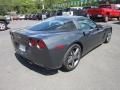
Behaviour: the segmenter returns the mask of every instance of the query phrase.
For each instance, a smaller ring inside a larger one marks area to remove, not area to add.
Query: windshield
[[[32,26],[32,27],[29,28],[29,30],[38,31],[48,30],[52,30],[57,28],[61,26],[65,23],[65,21],[64,23],[65,19],[60,19],[50,18],[42,22]]]
[[[109,5],[100,5],[99,8],[111,8],[111,6]]]

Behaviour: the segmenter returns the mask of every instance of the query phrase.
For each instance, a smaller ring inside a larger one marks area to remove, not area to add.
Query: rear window
[[[74,25],[73,21],[69,21],[69,22],[63,24],[65,25],[62,25],[56,28],[58,30],[68,30],[66,31],[71,30],[75,30],[76,28],[75,23]]]
[[[63,23],[64,22],[58,21],[46,21],[39,23],[29,28],[29,30],[38,31],[46,30],[50,29],[54,27],[54,28],[57,27],[61,26]]]
[[[63,19],[57,18],[59,19],[54,18],[50,18],[46,20],[33,26],[28,29],[34,31],[39,31],[52,30],[67,30],[67,29],[71,30],[76,28],[73,22],[69,20]]]

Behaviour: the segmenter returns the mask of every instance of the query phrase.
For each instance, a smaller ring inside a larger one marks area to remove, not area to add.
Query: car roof
[[[83,19],[88,19],[86,17],[82,16],[55,16],[51,18],[62,19],[70,20]]]
[[[87,17],[81,16],[56,16],[54,17],[59,18],[72,19],[85,19]]]

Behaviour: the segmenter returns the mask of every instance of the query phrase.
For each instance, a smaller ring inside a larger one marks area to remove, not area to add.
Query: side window
[[[94,28],[96,28],[96,24],[92,21],[87,19],[83,21],[91,27]]]
[[[80,23],[80,29],[88,30],[92,28],[91,27],[85,23]]]
[[[92,21],[89,19],[80,19],[75,21],[75,25],[76,25],[78,29],[91,29],[96,28],[96,24]]]
[[[88,24],[81,20],[79,21],[77,21],[76,25],[79,30],[88,30],[92,28],[88,25]]]
[[[62,30],[75,30],[76,28],[75,24],[71,21],[69,22],[68,22],[57,28],[57,29]]]

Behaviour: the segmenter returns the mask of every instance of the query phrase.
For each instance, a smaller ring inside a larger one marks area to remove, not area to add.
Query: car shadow
[[[23,65],[31,70],[32,70],[43,75],[49,76],[47,75],[53,75],[58,73],[58,70],[56,69],[52,70],[48,70],[41,67],[30,62],[26,59],[15,53],[15,55],[18,61]]]
[[[58,69],[53,69],[55,70],[51,69],[53,70],[48,70],[39,66],[34,64],[28,60],[15,53],[15,55],[18,61],[23,65],[31,70],[32,70],[43,75],[49,76],[47,75],[53,75],[58,73]],[[88,55],[89,53],[93,51],[97,48],[101,46],[103,44],[101,44],[92,49],[81,57],[81,59],[85,57],[84,56]],[[65,73],[65,72],[69,72],[67,71],[62,68],[59,69],[59,70]]]
[[[86,53],[82,56],[81,55],[81,59],[80,60],[93,51],[97,48],[98,48],[104,44],[101,44],[97,46],[92,49]],[[62,68],[59,69],[63,72],[69,72],[67,71]]]

